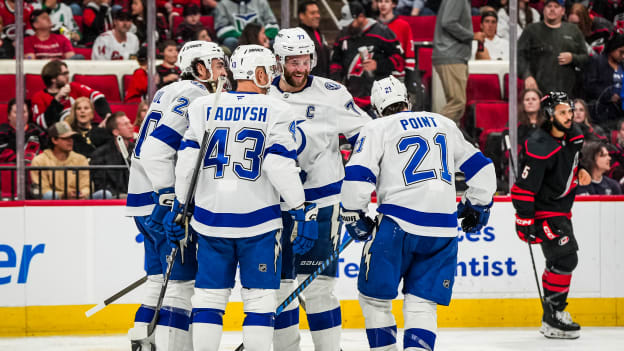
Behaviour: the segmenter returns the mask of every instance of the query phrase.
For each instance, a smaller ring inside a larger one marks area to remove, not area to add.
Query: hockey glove
[[[175,199],[170,211],[165,214],[164,219],[163,227],[169,244],[172,248],[177,246],[181,240],[185,239],[186,234],[185,227],[185,223],[186,221],[182,219],[182,213],[184,208],[184,204],[179,203],[177,199]],[[188,214],[190,216],[190,210]]]
[[[345,209],[341,207],[341,214],[340,212],[341,219],[344,224],[349,235],[356,241],[363,241],[368,239],[371,235],[376,226],[375,221],[365,215],[365,213],[361,210],[354,211]]]
[[[318,210],[315,204],[304,204],[295,209],[288,211],[293,218],[293,219],[297,224],[297,234],[292,243],[293,252],[298,255],[302,255],[309,251],[313,247],[318,235],[318,225],[317,220]]]
[[[485,206],[473,205],[470,201],[466,199],[464,204],[463,200],[458,205],[457,214],[459,219],[463,218],[461,225],[462,229],[465,233],[474,233],[481,230],[487,223],[489,219],[490,213],[490,209],[492,206],[493,202]]]
[[[532,244],[541,243],[542,239],[537,236],[535,225],[535,222],[533,218],[520,218],[516,213],[516,224],[515,224],[518,237],[523,241],[528,242]]]
[[[152,198],[155,204],[154,208],[150,216],[146,219],[144,223],[148,230],[149,230],[156,234],[165,235],[163,227],[163,222],[165,214],[169,212],[174,202],[175,197],[174,188],[165,188],[156,193],[152,193]]]

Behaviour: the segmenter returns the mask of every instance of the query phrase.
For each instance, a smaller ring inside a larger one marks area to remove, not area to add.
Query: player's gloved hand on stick
[[[156,193],[152,193],[152,198],[155,204],[154,208],[150,216],[146,219],[144,224],[153,232],[158,234],[165,235],[163,227],[163,222],[165,214],[169,212],[174,202],[175,196],[174,188],[164,188]]]
[[[307,203],[289,211],[290,214],[297,223],[297,235],[292,244],[293,252],[300,255],[304,254],[310,250],[314,245],[315,242],[318,237],[318,225],[317,221],[318,209],[314,203]]]
[[[368,239],[372,234],[376,226],[376,224],[374,220],[366,216],[363,210],[357,210],[355,211],[346,209],[341,206],[341,211],[340,215],[343,222],[349,235],[356,241],[363,241]]]
[[[182,204],[175,198],[172,208],[171,206],[171,211],[166,213],[163,224],[167,239],[168,242],[171,247],[176,247],[180,241],[184,239],[186,234],[185,227],[185,221],[182,217],[182,213],[184,208],[184,204]],[[188,211],[187,216],[190,215],[190,211]]]
[[[464,218],[461,223],[462,230],[466,233],[474,233],[481,230],[488,222],[490,214],[490,210],[493,204],[493,202],[487,205],[483,206],[473,204],[467,199],[463,199],[459,202],[457,211],[458,219]]]
[[[542,239],[537,236],[537,231],[535,226],[535,222],[533,218],[520,218],[516,213],[516,224],[515,224],[518,237],[522,240],[526,242],[533,244],[542,242]]]

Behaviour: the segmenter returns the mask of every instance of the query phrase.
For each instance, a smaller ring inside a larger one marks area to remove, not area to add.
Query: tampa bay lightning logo
[[[326,82],[324,86],[325,86],[326,89],[331,90],[336,90],[340,89],[340,85],[336,83],[330,82]]]
[[[357,142],[356,144],[355,151],[357,153],[361,152],[363,147],[364,142],[366,138],[367,137],[361,137]]]

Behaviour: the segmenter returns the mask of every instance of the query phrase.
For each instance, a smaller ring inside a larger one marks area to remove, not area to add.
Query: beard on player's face
[[[286,69],[284,72],[284,77],[286,81],[289,85],[293,87],[298,88],[302,87],[307,81],[309,74],[309,70],[295,70],[289,73]]]

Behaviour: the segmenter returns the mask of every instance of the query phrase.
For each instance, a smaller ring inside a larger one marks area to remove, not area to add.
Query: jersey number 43
[[[236,147],[236,144],[249,147],[245,148],[243,154],[243,162],[232,161],[233,166],[232,170],[235,175],[241,179],[255,181],[260,175],[261,167],[265,141],[265,136],[263,131],[259,129],[249,128],[243,128],[235,132],[234,141],[235,145],[228,145],[230,130],[229,128],[217,128],[213,130],[208,143],[206,154],[204,161],[204,168],[209,168],[214,167],[215,171],[215,178],[223,178],[226,166],[230,166],[231,156],[228,152],[228,146]]]

